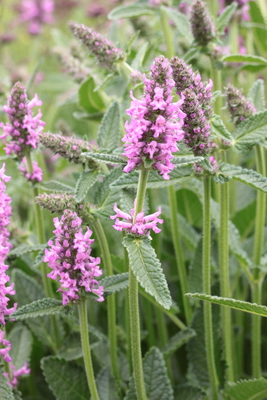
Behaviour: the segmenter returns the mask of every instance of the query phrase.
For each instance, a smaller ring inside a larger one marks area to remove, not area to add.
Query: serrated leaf
[[[116,383],[113,377],[111,376],[109,367],[104,367],[98,374],[96,378],[96,384],[98,389],[99,399],[100,400],[119,400],[119,398],[116,392],[117,388],[116,387]]]
[[[176,389],[174,393],[178,395],[175,398],[175,400],[181,400],[179,399],[186,400],[205,400],[206,398],[206,393],[201,390],[200,388],[192,386],[186,385],[179,385]]]
[[[152,400],[173,400],[173,391],[167,372],[163,356],[159,349],[153,346],[146,354],[143,360],[143,366],[145,387],[147,398]],[[133,379],[131,379],[129,387],[125,400],[137,400]]]
[[[235,55],[231,55],[223,57],[222,61],[228,62],[241,63],[243,63],[242,62],[256,65],[260,65],[267,66],[267,59],[264,58],[259,56],[248,55],[234,54]]]
[[[12,314],[11,319],[19,320],[23,320],[29,318],[33,318],[40,317],[46,315],[60,314],[60,313],[64,314],[68,314],[71,308],[67,306],[62,306],[62,302],[60,300],[49,298],[44,298],[23,306],[19,308]]]
[[[52,356],[41,359],[41,366],[46,380],[50,388],[54,394],[57,400],[88,400],[89,392],[87,381],[84,369],[71,362],[66,362],[65,360],[61,359]]]
[[[25,244],[21,244],[15,248],[11,249],[8,254],[8,257],[13,256],[19,257],[24,254],[39,250],[43,250],[46,246],[46,244],[29,245]]]
[[[177,333],[169,339],[168,343],[165,345],[162,351],[165,357],[169,357],[183,345],[189,341],[190,339],[196,335],[196,333],[193,329],[189,328],[187,328]]]
[[[138,50],[134,59],[131,65],[132,69],[136,70],[140,70],[143,64],[144,58],[146,54],[148,47],[148,42],[144,42]]]
[[[43,250],[39,252],[35,258],[34,262],[32,266],[32,269],[36,268],[43,262],[44,254],[44,250]]]
[[[131,267],[137,279],[143,288],[156,299],[158,303],[162,305],[164,308],[169,309],[172,303],[170,293],[167,284],[165,276],[163,273],[160,262],[157,258],[155,251],[151,245],[148,238],[139,238],[128,236],[124,237],[123,244],[127,250]]]
[[[0,368],[0,396],[1,400],[15,400],[11,387],[8,383],[8,382],[7,378],[3,375],[3,372]]]
[[[183,14],[177,10],[173,9],[163,6],[159,7],[167,14],[168,18],[169,18],[174,22],[175,26],[181,35],[185,38],[191,43],[193,40],[193,36],[191,32],[190,24],[189,19],[185,14]]]
[[[232,142],[234,139],[229,131],[228,131],[220,117],[218,115],[214,115],[210,122],[211,126],[211,130],[213,134],[222,139],[226,141],[228,141]]]
[[[129,285],[129,273],[121,273],[123,274],[119,274],[106,277],[100,280],[99,283],[102,286],[104,286],[104,292],[107,293],[115,293],[121,290],[126,289]]]
[[[87,152],[81,154],[87,158],[92,159],[110,164],[126,164],[127,162],[125,158],[116,155],[110,154],[98,153],[93,153]]]
[[[109,107],[102,120],[97,136],[97,142],[100,148],[103,148],[111,151],[117,148],[119,144],[120,136],[120,109],[118,101],[114,101]]]
[[[207,295],[200,293],[187,293],[186,296],[206,301],[216,304],[229,307],[232,308],[242,311],[262,316],[267,317],[267,307],[265,306],[254,303],[247,302],[230,298],[226,298],[222,297]]]
[[[9,341],[11,342],[11,346],[10,355],[12,359],[12,363],[15,365],[17,370],[23,366],[25,362],[29,362],[32,348],[32,336],[31,332],[27,328],[27,327],[23,325],[19,325],[14,327],[11,331],[8,336]]]
[[[50,191],[60,192],[69,193],[73,193],[75,190],[75,188],[67,185],[63,183],[54,180],[50,180],[52,181],[46,182],[45,181],[37,186],[41,188]]]
[[[265,140],[266,136],[267,124],[267,110],[260,112],[255,114],[247,118],[238,125],[233,134],[234,138],[233,144],[237,150],[242,150],[253,145],[261,143]]]
[[[165,180],[155,171],[150,171],[147,184],[147,188],[158,188],[165,187],[179,183],[183,182],[191,176],[192,172],[191,168],[185,168],[187,167],[181,168],[177,167],[171,172],[169,180]],[[139,175],[139,171],[136,171],[123,175],[114,182],[111,186],[112,188],[117,189],[128,188],[132,187],[136,188],[138,183]]]
[[[264,400],[267,396],[267,380],[263,379],[255,379],[251,380],[241,380],[237,382],[228,384],[223,391],[223,394],[230,396],[230,400]]]
[[[247,96],[249,101],[253,104],[258,112],[263,111],[265,108],[265,91],[264,82],[262,79],[258,79],[252,86]]]
[[[75,192],[75,201],[77,202],[81,202],[86,196],[89,190],[97,180],[99,173],[97,170],[93,171],[89,170],[90,171],[84,171],[81,173],[76,185]]]
[[[144,4],[145,3],[139,3],[141,4],[135,3],[137,4],[132,4],[120,6],[113,9],[108,15],[108,19],[112,20],[116,20],[126,18],[130,18],[139,16],[144,15],[152,15],[154,14],[154,10],[150,7]]]
[[[221,13],[217,19],[215,24],[216,26],[216,30],[219,35],[224,33],[224,30],[231,18],[234,14],[237,8],[237,3],[235,2],[230,5],[224,8],[223,12]]]
[[[195,163],[198,163],[204,160],[204,158],[200,156],[195,157],[193,156],[176,156],[178,157],[174,157],[171,162],[177,166],[178,167],[183,167],[191,165]]]
[[[95,91],[96,85],[94,80],[93,77],[91,77],[85,81],[81,86],[78,93],[80,106],[90,114],[91,113],[95,113],[99,111],[104,111],[105,109],[105,105],[101,95],[98,91]]]
[[[225,163],[220,166],[220,170],[223,175],[241,182],[263,192],[267,192],[267,178],[264,177],[260,174],[253,170],[251,170]]]

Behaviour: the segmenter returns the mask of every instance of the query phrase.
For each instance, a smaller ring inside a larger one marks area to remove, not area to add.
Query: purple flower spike
[[[195,40],[198,45],[202,46],[206,46],[215,36],[215,28],[207,9],[206,4],[200,0],[196,0],[192,5],[190,21],[191,23],[191,29]]]
[[[21,22],[28,22],[28,32],[32,35],[36,35],[41,34],[42,26],[46,24],[50,24],[53,22],[53,18],[54,4],[53,0],[23,0],[20,7],[21,11],[20,18]]]
[[[11,365],[11,372],[12,378],[10,382],[8,382],[11,387],[15,389],[18,384],[18,378],[22,375],[26,375],[30,374],[31,370],[32,369],[28,368],[28,364],[26,361],[23,366],[17,370],[16,371],[16,367],[12,364]],[[7,377],[9,380],[9,374],[4,372],[3,375]]]
[[[24,157],[23,156],[22,162],[19,167],[19,169],[29,182],[30,181],[34,183],[37,183],[42,181],[43,173],[42,169],[39,167],[37,162],[35,161],[33,161],[33,169],[32,173],[29,172],[27,168],[26,162],[26,158]]]
[[[135,235],[139,236],[140,235],[144,235],[149,236],[151,228],[156,234],[162,231],[157,226],[158,223],[163,224],[161,223],[165,222],[157,217],[161,214],[161,207],[159,207],[158,211],[153,214],[144,217],[144,211],[137,214],[135,223],[133,223],[134,209],[131,210],[130,214],[124,212],[118,208],[115,202],[114,209],[116,215],[109,217],[113,220],[115,220],[115,224],[113,226],[115,230],[121,231],[126,230],[126,232]],[[126,220],[127,221],[121,221],[119,218]]]
[[[27,97],[26,90],[20,82],[17,82],[13,87],[8,101],[8,105],[4,106],[3,109],[6,113],[10,122],[6,124],[0,123],[0,127],[3,128],[3,134],[0,138],[3,139],[6,146],[4,149],[8,155],[14,154],[21,160],[27,151],[33,148],[36,149],[38,142],[38,134],[42,131],[45,124],[41,119],[42,114],[39,109],[36,116],[32,116],[32,109],[33,107],[42,105],[42,101],[38,99],[37,94],[29,103]]]
[[[232,120],[236,126],[241,122],[256,112],[256,110],[252,104],[247,100],[243,94],[243,91],[236,88],[233,85],[229,84],[228,85],[225,89],[226,91],[226,95],[227,107],[231,115]]]
[[[54,280],[59,280],[61,287],[57,290],[62,292],[63,300],[62,302],[64,306],[69,302],[75,302],[79,300],[81,288],[88,292],[93,292],[99,296],[98,301],[103,301],[104,286],[98,286],[98,281],[94,278],[102,275],[102,271],[99,266],[100,261],[99,257],[95,258],[91,256],[91,244],[95,241],[91,238],[92,232],[87,226],[87,231],[83,235],[81,226],[83,221],[77,216],[76,212],[69,210],[65,210],[61,219],[54,217],[54,224],[56,228],[53,232],[56,236],[55,243],[50,240],[47,244],[51,247],[45,250],[44,260],[52,270],[47,276]]]
[[[135,99],[131,91],[132,102],[130,108],[126,111],[131,117],[131,121],[125,123],[126,134],[122,140],[125,142],[125,150],[123,154],[128,158],[128,162],[123,172],[129,172],[136,168],[142,167],[146,161],[155,169],[157,169],[164,179],[168,180],[170,172],[174,169],[174,165],[169,161],[174,157],[172,153],[178,151],[177,144],[183,137],[183,133],[182,128],[185,115],[180,108],[182,101],[175,103],[172,102],[172,90],[175,84],[171,77],[172,69],[169,64],[168,60],[163,55],[154,60],[154,63],[151,68],[151,79],[144,79],[145,87],[145,96],[140,100]],[[180,122],[176,121],[180,118]]]

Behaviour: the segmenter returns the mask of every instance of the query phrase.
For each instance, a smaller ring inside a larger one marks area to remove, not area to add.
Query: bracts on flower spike
[[[229,83],[225,89],[226,91],[226,95],[227,107],[231,115],[231,118],[235,125],[237,125],[244,120],[255,113],[257,111],[256,110],[251,103],[247,100],[243,94],[243,91],[236,88],[232,85],[230,84]]]
[[[181,140],[184,134],[182,130],[184,114],[180,108],[182,101],[176,103],[172,102],[172,90],[175,85],[171,77],[172,69],[169,64],[168,60],[163,55],[154,60],[154,63],[151,68],[150,79],[144,79],[145,89],[144,97],[140,100],[134,98],[131,92],[132,103],[130,107],[127,111],[131,118],[130,122],[127,121],[125,125],[126,134],[122,140],[125,142],[125,146],[124,155],[129,159],[123,172],[129,172],[137,168],[145,168],[148,164],[150,168],[158,170],[164,179],[169,179],[169,175],[175,166],[170,161],[174,157],[172,153],[178,151],[177,142]]]

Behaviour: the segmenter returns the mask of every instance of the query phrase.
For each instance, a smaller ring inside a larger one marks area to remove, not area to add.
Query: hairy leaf
[[[136,4],[132,4],[120,6],[115,8],[108,14],[108,18],[111,20],[116,20],[126,18],[130,18],[139,16],[144,15],[152,15],[154,14],[154,10],[150,7],[142,3],[134,3]]]
[[[75,188],[67,185],[61,182],[55,181],[56,180],[52,180],[48,182],[42,182],[37,186],[45,190],[57,192],[72,193],[75,191]]]
[[[96,85],[94,80],[93,77],[91,77],[85,81],[81,86],[78,93],[79,97],[79,102],[80,106],[90,114],[91,113],[96,113],[96,112],[105,110],[105,105],[101,95],[98,91],[95,92]]]
[[[119,398],[116,392],[116,383],[113,377],[111,376],[109,367],[104,367],[98,374],[96,378],[96,384],[98,389],[99,399],[100,400],[118,400]]]
[[[203,157],[199,157],[189,156],[188,157],[182,156],[177,156],[172,159],[172,163],[176,165],[178,167],[182,167],[194,164],[194,163],[198,163],[204,160],[204,158]]]
[[[226,298],[215,296],[206,295],[201,293],[187,293],[186,295],[190,297],[206,301],[220,305],[226,306],[229,307],[242,311],[262,316],[267,317],[267,307],[265,306],[254,303],[247,302],[230,298]]]
[[[8,382],[7,378],[3,375],[3,372],[0,368],[0,396],[1,400],[15,400],[11,387],[8,383]]]
[[[139,238],[128,235],[124,238],[123,243],[127,250],[129,257],[130,265],[137,279],[143,288],[156,299],[158,303],[162,305],[164,308],[169,309],[171,305],[171,298],[165,276],[162,270],[161,265],[156,255],[155,251],[151,245],[149,240],[147,237]]]
[[[68,314],[70,310],[70,306],[62,306],[62,302],[60,300],[49,298],[44,298],[23,306],[19,308],[12,314],[11,319],[19,320],[23,320],[29,318],[34,318],[46,315],[57,314]]]
[[[93,171],[89,170],[90,171],[84,171],[81,173],[76,185],[75,192],[75,198],[76,202],[81,202],[86,196],[89,190],[93,185],[96,181],[99,175],[99,173],[97,170]]]
[[[206,393],[201,390],[200,388],[192,386],[186,385],[181,385],[176,388],[175,393],[176,395],[175,400],[181,400],[179,399],[186,400],[205,400],[206,398]]]
[[[168,18],[174,22],[175,26],[181,35],[187,39],[190,43],[193,41],[193,36],[191,32],[190,24],[189,19],[186,15],[172,8],[164,7],[166,6],[161,6],[161,9],[167,14]]]
[[[214,115],[210,122],[211,124],[211,129],[212,133],[216,135],[218,137],[226,141],[228,141],[232,142],[234,139],[229,131],[228,131],[220,117],[218,115]]]
[[[191,338],[195,336],[196,334],[194,330],[190,328],[186,328],[186,329],[180,331],[170,338],[169,341],[164,347],[162,351],[165,357],[169,357],[177,350],[183,345],[188,342]]]
[[[265,88],[264,81],[261,79],[257,79],[259,80],[255,81],[250,90],[247,97],[248,97],[248,99],[255,107],[258,112],[263,111],[264,111],[265,107]]]
[[[220,14],[216,21],[216,30],[218,34],[223,34],[226,26],[235,12],[237,7],[237,3],[235,2],[230,5],[224,8],[223,12]]]
[[[243,151],[245,148],[245,150],[253,145],[261,143],[265,140],[266,136],[267,124],[267,110],[255,114],[246,119],[239,124],[235,130],[233,135],[235,139],[234,140],[233,144],[237,150]]]
[[[46,244],[39,244],[33,245],[21,244],[15,248],[11,249],[8,254],[8,257],[14,256],[19,257],[24,254],[29,253],[34,251],[43,250],[46,246]]]
[[[71,362],[67,363],[64,359],[59,359],[56,357],[52,356],[50,357],[46,357],[41,360],[41,366],[46,380],[50,388],[54,394],[57,400],[88,400],[88,386],[85,371],[83,367],[80,367],[75,364]]]
[[[123,274],[119,274],[106,277],[100,280],[99,283],[102,286],[104,286],[104,292],[107,293],[114,293],[122,290],[128,287],[129,285],[129,273],[121,273]]]
[[[223,391],[223,394],[230,396],[230,400],[264,400],[267,396],[267,380],[263,379],[255,379],[251,380],[241,380],[237,382],[228,384]]]
[[[106,149],[110,151],[117,148],[119,144],[120,138],[120,109],[118,101],[114,101],[109,107],[102,120],[97,136],[97,142],[100,147]]]
[[[86,152],[81,154],[84,154],[82,155],[90,159],[92,159],[110,164],[116,164],[120,165],[126,164],[127,160],[119,156],[111,154],[98,153],[94,153]]]
[[[226,62],[243,63],[241,62],[246,63],[257,65],[262,65],[267,66],[267,59],[264,58],[259,56],[235,54],[233,55],[226,56],[221,60]]]
[[[138,50],[134,59],[131,65],[132,69],[136,70],[140,70],[142,67],[144,60],[148,47],[148,43],[146,42],[141,45],[141,46]]]
[[[10,352],[10,357],[11,355],[13,365],[15,365],[17,369],[21,368],[25,362],[29,362],[32,349],[32,335],[25,325],[19,325],[14,327],[11,331],[8,336],[9,341],[10,341],[12,346]]]
[[[258,173],[253,170],[251,170],[229,164],[222,164],[220,168],[220,170],[223,175],[241,182],[263,192],[267,192],[267,178],[263,177],[262,175]]]

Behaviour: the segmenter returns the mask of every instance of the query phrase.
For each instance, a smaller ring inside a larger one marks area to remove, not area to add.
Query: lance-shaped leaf
[[[148,47],[148,42],[144,42],[138,50],[134,59],[131,65],[132,69],[136,70],[140,70],[141,66],[142,68],[143,63]]]
[[[181,35],[187,39],[190,43],[193,41],[193,36],[191,32],[190,24],[189,19],[186,15],[174,9],[169,8],[161,5],[161,9],[167,14],[168,18],[174,22],[175,26]]]
[[[44,298],[23,306],[17,309],[10,317],[12,319],[19,320],[23,320],[29,318],[34,318],[46,315],[55,314],[68,314],[71,308],[68,306],[62,306],[62,302],[60,300],[49,298]]]
[[[177,397],[176,395],[175,400],[181,400],[179,399],[186,400],[202,400],[206,399],[206,394],[203,390],[199,388],[194,386],[184,385],[179,385],[176,389],[175,394],[177,394]]]
[[[173,400],[173,391],[167,372],[163,356],[159,349],[153,346],[145,356],[143,362],[144,379],[147,398],[152,400]],[[134,381],[135,380],[131,379],[129,387],[125,400],[136,400],[136,393],[134,385]]]
[[[56,358],[52,356],[41,359],[41,366],[46,380],[51,390],[54,394],[57,400],[88,400],[88,386],[85,372],[83,368],[74,363],[70,362],[67,363],[65,360]]]
[[[0,396],[1,400],[15,400],[15,398],[13,394],[11,386],[8,384],[8,380],[7,379],[3,374],[3,370],[1,368],[0,371]]]
[[[204,160],[204,158],[200,156],[196,157],[192,156],[179,156],[175,157],[170,161],[178,167],[182,167],[194,164],[195,163],[199,163]]]
[[[262,143],[266,139],[267,133],[267,110],[260,112],[253,115],[243,121],[238,125],[233,134],[234,138],[235,138],[233,144],[237,150],[245,150],[250,147],[256,144]]]
[[[127,163],[127,161],[123,158],[119,156],[111,154],[97,153],[86,152],[81,154],[87,158],[92,159],[106,163],[111,164],[115,164],[122,165]]]
[[[111,20],[116,20],[126,18],[130,18],[139,16],[144,15],[152,15],[154,14],[154,10],[149,6],[148,6],[143,3],[135,3],[137,4],[132,4],[120,6],[115,8],[108,14],[108,18]]]
[[[104,286],[104,292],[107,293],[114,293],[127,288],[129,285],[129,273],[121,273],[123,274],[119,274],[106,277],[100,280],[99,283],[102,286]]]
[[[222,139],[229,142],[230,141],[231,143],[234,139],[229,131],[228,131],[220,117],[218,115],[214,115],[210,122],[211,126],[211,130],[213,134]]]
[[[53,180],[52,180],[48,182],[43,182],[37,186],[45,190],[57,192],[72,193],[75,191],[75,188],[65,184],[64,183]]]
[[[226,298],[222,297],[207,295],[200,293],[187,293],[186,296],[210,302],[216,304],[225,306],[249,313],[267,317],[267,307],[265,306],[254,303],[247,302],[230,298]]]
[[[15,248],[11,249],[9,253],[8,252],[8,257],[14,256],[16,257],[20,257],[21,255],[35,251],[42,250],[46,247],[46,244],[42,245],[44,244],[31,245],[21,244]]]
[[[119,103],[115,100],[110,106],[104,116],[101,123],[97,136],[97,142],[100,148],[106,149],[110,151],[117,148],[119,144],[120,136],[120,110]]]
[[[258,173],[253,170],[245,169],[241,167],[228,164],[227,165],[226,163],[221,165],[220,170],[223,175],[241,182],[263,192],[267,192],[267,178],[263,177],[262,175]]]
[[[159,175],[157,171],[150,171],[147,184],[147,188],[158,188],[165,187],[179,183],[183,182],[191,176],[192,172],[191,168],[187,167],[181,168],[177,167],[171,172],[169,180],[165,180]],[[123,175],[114,182],[110,187],[120,189],[124,188],[137,187],[139,176],[139,171],[135,171],[130,173]]]
[[[267,66],[267,59],[264,58],[259,56],[247,55],[236,54],[232,55],[226,56],[221,60],[227,62],[242,63],[246,63],[250,64],[257,65]]]
[[[262,79],[258,79],[252,86],[248,94],[248,99],[255,107],[258,112],[263,111],[264,111],[265,107],[265,91],[264,82]]]
[[[104,367],[98,374],[96,378],[96,384],[98,389],[99,399],[100,400],[119,400],[117,393],[116,383],[114,379],[111,375],[109,367]]]
[[[76,202],[81,202],[85,197],[90,189],[96,181],[99,175],[99,173],[97,170],[93,171],[89,170],[90,171],[84,171],[81,173],[76,185],[75,192],[75,198]]]
[[[101,95],[99,92],[95,92],[96,85],[94,80],[93,77],[91,77],[85,81],[81,86],[78,93],[80,106],[89,113],[94,113],[98,111],[102,111],[105,110],[105,104]]]
[[[237,382],[228,384],[223,391],[223,394],[227,396],[231,400],[264,400],[267,396],[267,379],[254,379],[252,380],[241,380]]]
[[[224,30],[231,18],[235,12],[237,7],[237,3],[235,2],[230,5],[226,7],[217,19],[216,22],[216,32],[219,34],[223,34],[224,32]]]
[[[196,335],[196,333],[193,329],[189,328],[180,331],[170,338],[168,342],[164,347],[162,351],[163,351],[163,355],[166,357],[169,357],[177,350],[183,345],[189,341],[190,339]]]
[[[164,273],[163,273],[161,265],[156,255],[155,251],[151,245],[149,240],[147,237],[139,238],[128,235],[123,239],[123,244],[127,250],[131,267],[137,279],[146,292],[152,295],[164,308],[168,309],[171,307],[172,301]]]
[[[19,325],[14,327],[11,331],[8,336],[9,341],[11,342],[11,346],[10,355],[12,359],[12,363],[16,366],[16,370],[17,369],[21,368],[25,362],[29,362],[32,348],[32,333],[28,330],[26,326],[22,325]]]

